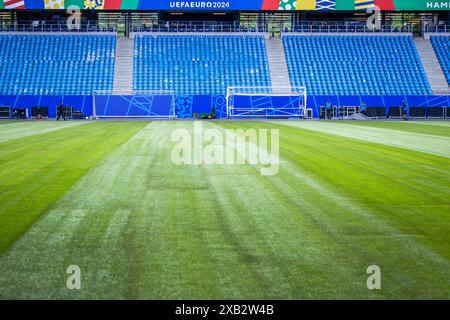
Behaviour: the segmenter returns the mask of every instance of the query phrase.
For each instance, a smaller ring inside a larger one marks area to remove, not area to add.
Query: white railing
[[[34,23],[32,21],[28,22],[19,22],[12,24],[0,24],[0,32],[117,32],[117,25],[113,24],[107,25],[98,25],[97,21],[81,23],[76,27],[69,27],[67,23],[63,22],[41,21]]]
[[[385,24],[378,26],[370,26],[365,23],[355,24],[349,24],[336,22],[332,23],[316,23],[313,22],[309,23],[305,23],[295,24],[289,27],[283,26],[282,31],[286,33],[292,32],[299,33],[372,33],[376,32],[381,33],[412,33],[412,24],[405,24],[400,26],[396,25],[389,24]]]
[[[424,33],[450,33],[450,23],[446,24],[434,25],[426,25],[424,28]]]
[[[170,22],[158,21],[143,24],[134,21],[131,30],[133,32],[264,32],[268,30],[264,24],[258,25],[255,23],[250,23],[237,21],[233,22],[220,22],[216,21],[212,22],[204,21],[174,21]]]

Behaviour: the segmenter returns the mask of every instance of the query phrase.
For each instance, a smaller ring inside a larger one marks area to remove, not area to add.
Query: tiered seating
[[[445,75],[450,86],[450,36],[432,36],[431,39],[434,48],[441,65]]]
[[[285,36],[283,40],[292,85],[298,86],[307,86],[308,94],[325,95],[359,95],[363,94],[372,95],[398,95],[431,94],[432,92],[411,36],[386,36],[382,35],[372,36],[350,36]]]
[[[16,95],[20,94],[35,95],[45,94],[52,95],[74,95],[91,94],[95,90],[112,90],[114,74],[114,62],[116,38],[112,35],[0,35],[0,94],[7,95]]]
[[[225,94],[228,86],[270,86],[271,84],[264,37],[260,36],[220,36],[216,35],[186,36],[160,35],[154,36],[140,35],[135,37],[134,76],[134,90],[174,90],[176,94]]]

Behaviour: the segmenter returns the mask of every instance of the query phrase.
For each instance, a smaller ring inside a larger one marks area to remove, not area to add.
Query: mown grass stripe
[[[8,125],[20,123],[24,123],[25,122],[29,120],[11,120],[5,119],[7,120],[0,119],[0,125]]]
[[[108,123],[74,126],[69,130],[62,130],[38,134],[15,140],[6,141],[0,144],[0,164],[2,168],[0,172],[0,201],[2,205],[0,211],[0,255],[25,231],[86,172],[101,161],[108,153],[121,144],[142,128],[146,124],[140,123]]]
[[[339,121],[340,124],[345,124],[373,128],[377,128],[393,130],[430,135],[435,135],[439,136],[450,137],[450,121],[444,122],[446,121]]]
[[[323,133],[354,139],[397,147],[446,157],[450,158],[450,137],[438,136],[408,132],[404,132],[397,130],[363,127],[332,122],[304,121],[284,121],[279,123],[286,126],[290,126],[304,129],[317,131]]]
[[[450,121],[448,120],[443,121],[437,120],[429,120],[425,121],[411,121],[408,123],[415,125],[422,125],[433,126],[437,126],[450,127]]]
[[[279,126],[278,124],[254,123],[253,128],[265,127],[280,128],[281,146],[290,152],[282,154],[286,159],[299,163],[323,182],[340,192],[352,196],[371,207],[376,208],[380,215],[405,232],[413,234],[419,230],[424,237],[418,237],[422,243],[429,245],[440,254],[450,258],[448,247],[442,245],[441,241],[450,242],[450,223],[448,217],[450,186],[450,160],[447,158],[380,144],[375,144],[289,126]],[[436,231],[441,237],[433,237]]]
[[[63,121],[59,122],[53,121],[19,121],[21,122],[12,123],[0,126],[0,143],[11,140],[19,139],[27,137],[65,129],[72,128],[77,126],[84,125],[91,123],[86,121],[69,121],[65,122]]]

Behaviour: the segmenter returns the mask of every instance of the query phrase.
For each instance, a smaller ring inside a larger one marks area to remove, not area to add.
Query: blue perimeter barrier
[[[450,95],[442,96],[308,96],[307,107],[312,108],[314,117],[318,119],[320,106],[325,105],[326,101],[330,100],[334,106],[359,106],[364,99],[368,107],[386,107],[388,113],[390,107],[400,107],[404,99],[410,107],[437,107],[450,106]],[[72,106],[90,116],[93,111],[93,99],[92,95],[80,96],[45,96],[22,95],[18,96],[0,96],[0,106],[9,106],[13,108],[28,108],[31,116],[31,108],[34,106],[49,107],[49,117],[53,119],[56,115],[56,106],[63,100],[65,105]],[[201,113],[210,113],[213,107],[216,109],[217,117],[221,118],[226,117],[226,100],[224,95],[193,95],[189,96],[175,96],[175,103],[176,114],[178,118],[191,118],[194,112]],[[129,115],[143,115],[141,114],[134,114],[133,110]]]

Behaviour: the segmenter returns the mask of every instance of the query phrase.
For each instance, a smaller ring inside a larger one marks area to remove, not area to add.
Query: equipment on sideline
[[[10,119],[12,115],[11,112],[11,107],[7,106],[0,106],[0,119]]]
[[[32,118],[35,119],[44,119],[48,118],[48,109],[50,109],[46,106],[33,106],[32,109]]]

